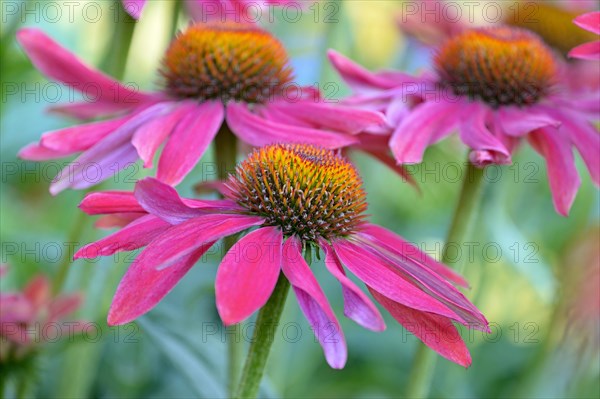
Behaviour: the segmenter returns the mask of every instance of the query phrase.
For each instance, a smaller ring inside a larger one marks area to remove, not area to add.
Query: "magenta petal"
[[[119,103],[115,102],[107,102],[108,100],[101,102],[86,102],[61,104],[48,107],[48,111],[52,113],[59,114],[81,120],[87,120],[100,117],[114,116],[118,114],[122,114],[125,111],[131,111],[140,106],[139,102],[123,102]],[[154,100],[148,100],[145,105],[160,101],[159,97],[155,96]]]
[[[108,256],[121,251],[131,251],[146,246],[155,238],[162,234],[171,225],[160,218],[153,215],[147,215],[137,219],[118,231],[98,241],[86,245],[78,250],[74,255],[74,259],[84,258],[91,259],[101,256]]]
[[[569,57],[588,60],[600,60],[600,41],[596,41],[594,42],[586,43],[578,46],[572,49],[569,53]]]
[[[368,329],[375,331],[383,331],[386,327],[385,323],[378,309],[366,295],[347,277],[339,260],[326,241],[321,240],[320,245],[326,253],[325,264],[330,273],[341,283],[344,300],[344,312],[345,316],[353,320],[360,325]]]
[[[117,81],[85,65],[71,53],[65,49],[40,30],[33,28],[22,28],[17,33],[17,40],[23,48],[37,69],[53,80],[57,80],[78,90],[82,90],[91,86],[97,89],[101,101],[106,101],[110,103],[119,102],[126,102],[137,104],[151,100],[152,96],[124,86]]]
[[[401,164],[410,163],[421,163],[426,148],[437,140],[440,140],[454,129],[459,119],[457,112],[459,108],[459,104],[440,101],[429,101],[417,106],[403,119],[394,132],[390,140],[389,144],[397,162]]]
[[[283,235],[281,230],[277,227],[263,227],[246,235],[233,245],[224,257],[218,269],[215,285],[216,289],[216,303],[219,314],[225,326],[238,323],[246,319],[265,304],[271,295],[279,277],[281,266]]]
[[[136,212],[135,213],[146,212],[137,201],[133,193],[128,191],[106,191],[104,192],[94,192],[87,194],[79,205],[80,209],[89,215]]]
[[[139,19],[146,2],[146,0],[122,0],[123,6],[126,12],[132,17],[136,19]]]
[[[595,11],[591,12],[578,16],[572,21],[577,25],[584,29],[594,33],[600,35],[600,12]]]
[[[147,267],[158,269],[167,268],[174,262],[187,255],[208,242],[212,242],[265,222],[263,218],[253,216],[237,215],[217,215],[207,215],[191,219],[170,228],[150,243],[138,256],[138,260]]]
[[[561,122],[544,112],[536,111],[534,107],[530,107],[526,110],[523,110],[516,107],[502,107],[497,110],[497,118],[502,128],[503,132],[510,136],[521,137],[536,129],[549,126],[557,128],[561,125]]]
[[[134,194],[139,203],[147,212],[155,215],[173,225],[181,223],[191,218],[205,214],[205,211],[197,208],[191,208],[184,203],[174,188],[154,178],[149,177],[137,182],[135,187]]]
[[[78,125],[72,127],[46,133],[43,134],[40,143],[44,147],[67,153],[73,153],[83,151],[88,149],[121,126],[130,118],[125,116],[124,118]]]
[[[178,106],[172,111],[163,116],[157,118],[137,129],[133,135],[132,142],[144,164],[144,168],[151,168],[155,153],[161,144],[171,133],[180,120],[187,114],[191,112],[195,106],[192,101]]]
[[[468,367],[471,363],[471,356],[463,340],[450,319],[435,314],[419,311],[405,306],[390,299],[373,289],[369,287],[372,294],[378,302],[382,304],[397,321],[432,349],[447,359],[464,367]]]
[[[344,265],[363,282],[395,301],[418,310],[434,313],[454,319],[464,324],[464,320],[445,305],[405,279],[395,268],[369,250],[351,242],[343,240],[337,240],[332,243],[335,252]]]
[[[469,147],[475,151],[482,151],[489,152],[494,160],[501,164],[509,163],[511,157],[509,152],[498,138],[487,128],[486,124],[489,113],[488,107],[478,102],[472,102],[465,107],[462,114],[462,121],[459,128],[461,140]]]
[[[119,325],[128,323],[152,309],[158,302],[164,298],[197,261],[215,242],[206,243],[178,260],[167,269],[158,270],[152,266],[142,261],[140,257],[134,261],[119,284],[109,311],[108,320],[108,325]]]
[[[63,158],[71,154],[70,152],[66,152],[54,150],[44,147],[37,143],[30,143],[21,149],[18,153],[18,157],[25,160],[34,161],[43,161],[47,160]]]
[[[219,101],[212,101],[203,103],[197,106],[182,118],[167,142],[159,160],[157,179],[171,185],[177,185],[190,172],[200,159],[218,132],[224,118],[224,107]]]
[[[251,112],[246,104],[240,103],[229,103],[227,106],[227,123],[235,134],[245,142],[255,146],[262,146],[280,142],[295,143],[308,143],[321,146],[330,149],[335,149],[347,146],[352,144],[356,144],[359,141],[352,135],[336,133],[322,130],[287,124],[265,119]]]
[[[544,128],[531,133],[528,138],[534,149],[538,152],[545,158],[547,166],[547,172],[552,193],[554,205],[558,213],[567,217],[580,184],[580,179],[576,168],[571,146],[569,141],[561,135],[559,130]]]
[[[300,307],[312,328],[323,349],[328,364],[333,368],[340,369],[344,367],[347,359],[347,350],[344,335],[335,315],[332,310],[326,297],[309,267],[302,256],[300,241],[293,235],[283,244],[283,255],[282,270],[294,290]]]
[[[327,54],[332,65],[337,71],[345,82],[355,91],[360,92],[376,90],[389,89],[396,87],[402,84],[404,76],[408,81],[408,78],[401,74],[397,76],[388,76],[375,73],[369,71],[363,67],[357,64],[348,58],[333,50],[328,50]]]

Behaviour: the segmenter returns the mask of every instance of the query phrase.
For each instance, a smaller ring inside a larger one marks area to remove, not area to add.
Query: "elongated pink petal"
[[[154,215],[146,215],[132,222],[118,231],[100,240],[86,245],[78,250],[74,255],[74,259],[84,258],[91,259],[101,256],[108,256],[118,252],[127,251],[131,251],[145,246],[168,229],[170,224]]]
[[[342,286],[342,290],[344,299],[344,312],[345,316],[353,320],[360,325],[368,329],[375,331],[383,331],[386,327],[385,323],[380,313],[376,307],[368,297],[347,277],[339,260],[326,241],[320,240],[320,247],[325,251],[325,264],[330,273],[339,281]]]
[[[40,143],[44,147],[66,153],[73,153],[83,151],[88,149],[121,126],[130,118],[128,117],[116,119],[107,121],[95,122],[71,127],[43,134]]]
[[[174,188],[153,178],[146,178],[137,182],[135,187],[134,194],[140,205],[148,212],[159,217],[167,222],[171,224],[179,224],[191,218],[199,216],[206,213],[200,209],[187,206],[182,200]]]
[[[570,142],[565,138],[555,129],[543,128],[535,131],[528,136],[530,142],[534,149],[542,155],[546,161],[549,182],[552,193],[554,205],[558,213],[567,217],[580,184],[580,179],[575,164]]]
[[[177,185],[190,172],[200,159],[221,127],[224,117],[224,107],[219,101],[212,101],[203,103],[197,106],[182,118],[167,142],[159,160],[157,179],[171,185]]]
[[[174,262],[187,255],[208,242],[216,241],[222,238],[263,223],[264,219],[256,216],[234,215],[222,215],[218,214],[203,216],[191,219],[170,228],[150,243],[138,256],[138,260],[147,267],[158,269],[167,268]]]
[[[596,41],[594,42],[586,43],[578,46],[572,49],[569,53],[569,57],[587,60],[600,60],[600,41]]]
[[[337,240],[332,243],[335,252],[344,265],[363,282],[395,301],[418,310],[434,313],[466,323],[461,317],[442,303],[403,278],[395,268],[373,253],[356,244],[345,240]]]
[[[392,248],[401,253],[405,256],[409,257],[418,262],[435,273],[460,286],[468,288],[469,286],[468,282],[459,274],[445,265],[437,261],[423,252],[416,246],[389,230],[377,225],[367,223],[361,226],[361,233],[367,234],[375,238],[388,248]]]
[[[345,82],[350,86],[353,91],[361,92],[385,89],[390,89],[399,86],[405,81],[410,80],[410,77],[401,73],[393,75],[383,75],[371,72],[346,57],[335,51],[330,49],[327,54],[332,65],[337,71]]]
[[[158,270],[152,265],[146,263],[138,257],[132,264],[119,284],[109,311],[108,320],[108,325],[119,325],[128,323],[152,309],[161,300],[165,297],[198,260],[214,243],[214,241],[204,244],[179,259],[167,269]]]
[[[37,275],[31,280],[23,290],[23,293],[25,297],[33,306],[35,312],[39,311],[43,307],[49,304],[51,297],[51,284],[49,280],[46,276],[42,275]]]
[[[428,346],[435,351],[447,359],[464,367],[468,367],[471,363],[471,356],[465,344],[460,335],[452,323],[450,319],[435,314],[419,311],[405,306],[390,299],[378,292],[373,288],[369,288],[375,299],[385,307],[396,320]]]
[[[281,270],[283,234],[279,227],[263,227],[243,237],[227,252],[218,269],[215,285],[216,289],[216,303],[219,314],[224,324],[229,325],[238,323],[246,319],[265,304],[271,295],[276,284]]]
[[[462,118],[459,131],[461,140],[476,153],[489,154],[489,157],[493,163],[502,164],[509,164],[512,162],[510,153],[504,146],[500,140],[487,128],[486,124],[489,113],[487,106],[476,102],[471,102],[463,109]],[[480,166],[489,163],[487,157],[481,157],[479,161],[476,157],[472,157],[471,161]]]
[[[90,68],[40,30],[33,28],[22,28],[17,33],[17,40],[23,48],[37,69],[50,78],[68,85],[77,90],[88,90],[90,86],[96,88],[98,93],[98,101],[105,101],[111,103],[128,102],[135,105],[152,100],[151,96],[140,91],[123,86],[117,81],[97,71]]]
[[[497,118],[502,128],[503,132],[511,136],[517,137],[521,137],[536,129],[549,126],[557,128],[561,125],[561,122],[544,112],[537,111],[532,107],[530,107],[526,110],[522,110],[516,107],[502,107],[497,110]]]
[[[126,12],[132,17],[136,19],[139,19],[146,2],[146,0],[122,0],[123,6]]]
[[[333,368],[340,369],[344,367],[347,359],[347,348],[343,332],[327,299],[308,265],[302,257],[300,241],[293,235],[283,244],[283,255],[282,270],[294,290],[300,307],[312,328],[323,349],[328,364]]]
[[[441,139],[455,128],[459,119],[457,113],[460,104],[440,101],[429,101],[415,107],[402,121],[398,126],[391,137],[389,145],[398,163],[402,164],[409,163],[420,163],[427,147],[435,142],[434,135]]]
[[[48,311],[47,323],[59,321],[74,312],[80,307],[83,302],[83,296],[80,294],[70,294],[57,297],[49,304]]]
[[[354,136],[346,134],[342,134],[299,126],[285,124],[265,119],[251,112],[246,104],[240,103],[229,103],[227,106],[227,123],[235,134],[244,141],[254,146],[262,146],[270,144],[283,142],[292,143],[308,143],[324,147],[330,149],[335,149],[358,143],[358,140]]]
[[[128,191],[105,191],[103,192],[94,192],[87,194],[79,205],[80,209],[89,215],[120,213],[128,213],[132,212],[139,213],[147,213],[138,202],[133,193]]]
[[[321,127],[351,134],[357,134],[361,132],[376,129],[380,129],[386,127],[386,121],[385,117],[382,113],[338,104],[335,105],[321,102],[307,101],[295,102],[280,101],[267,104],[266,107],[272,107],[280,110],[287,114],[291,115],[311,124],[317,128]]]
[[[153,163],[153,158],[157,150],[163,141],[169,136],[176,126],[185,115],[193,111],[196,105],[192,102],[184,102],[184,104],[178,106],[166,115],[159,117],[137,129],[133,135],[132,142],[144,164],[144,168],[151,168]]]
[[[382,146],[378,148],[367,147],[365,148],[361,146],[360,149],[369,155],[373,157],[386,166],[401,177],[403,181],[408,183],[416,189],[420,193],[421,191],[415,179],[406,167],[397,163],[392,155],[387,148],[387,146]],[[361,143],[367,141],[373,141],[372,135],[361,135]]]
[[[37,143],[30,143],[21,149],[18,153],[18,157],[25,160],[34,161],[41,161],[64,158],[65,157],[71,155],[71,151],[59,151],[50,149],[43,146]]]
[[[87,150],[69,165],[63,169],[57,179],[51,185],[50,192],[54,195],[67,188],[82,189],[95,185],[135,162],[138,158],[137,152],[130,141],[134,131],[149,121],[170,111],[174,105],[173,103],[160,103],[144,109],[134,116],[116,130]]]
[[[52,113],[83,120],[87,120],[102,117],[107,117],[116,116],[127,111],[131,112],[141,105],[136,101],[131,103],[127,102],[115,103],[117,102],[106,102],[109,100],[101,102],[86,102],[61,104],[48,107],[47,110]],[[154,103],[162,101],[157,95],[154,99],[145,101],[143,105],[150,105]]]
[[[574,23],[584,29],[594,33],[600,35],[600,12],[594,11],[595,12],[590,12],[579,16],[573,20]]]

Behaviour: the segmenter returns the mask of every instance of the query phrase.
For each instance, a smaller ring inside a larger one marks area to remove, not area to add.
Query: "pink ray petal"
[[[75,253],[74,259],[84,258],[87,259],[93,259],[102,256],[108,256],[118,252],[127,251],[131,251],[146,246],[153,240],[166,231],[172,225],[154,215],[146,215],[132,222],[120,230],[102,239],[84,246]]]
[[[343,368],[347,359],[347,348],[343,332],[332,309],[326,297],[309,267],[302,257],[300,241],[293,235],[283,244],[283,255],[282,270],[294,290],[300,307],[312,328],[323,349],[327,362],[332,368],[339,369]]]
[[[403,278],[397,271],[384,260],[358,245],[344,240],[337,240],[332,243],[335,252],[344,265],[363,282],[395,301],[418,310],[434,313],[454,319],[464,324],[465,322],[461,317],[442,303]]]
[[[37,143],[30,143],[24,147],[18,152],[17,156],[22,159],[32,161],[43,161],[63,158],[72,154],[70,151],[59,151],[50,149],[43,146]]]
[[[488,129],[486,125],[489,112],[487,106],[477,102],[471,102],[462,110],[462,114],[459,132],[461,140],[469,147],[476,152],[482,152],[489,153],[495,163],[503,164],[507,164],[511,163],[511,157],[510,153],[504,146],[500,140]],[[480,165],[485,164],[481,161]]]
[[[600,60],[600,41],[596,41],[594,42],[586,43],[578,46],[574,48],[569,52],[568,56],[572,58],[584,59],[585,60]]]
[[[254,146],[262,146],[281,142],[296,143],[308,143],[321,146],[330,149],[335,149],[358,143],[357,139],[351,135],[342,134],[304,127],[285,124],[265,119],[251,112],[246,104],[240,103],[229,103],[227,106],[227,123],[235,134],[242,140]]]
[[[171,185],[177,185],[193,168],[198,162],[218,132],[223,122],[224,116],[224,107],[218,100],[200,104],[181,119],[175,130],[169,138],[161,155],[158,166],[157,179]]]
[[[218,269],[215,285],[216,289],[216,303],[219,314],[225,325],[230,325],[238,323],[246,319],[265,304],[271,295],[276,284],[281,270],[283,234],[278,227],[263,227],[244,236],[227,252]]]
[[[41,275],[37,275],[30,281],[24,289],[23,292],[25,298],[33,305],[35,313],[48,304],[51,299],[52,295],[51,290],[51,284],[49,280],[46,276]]]
[[[168,294],[179,281],[214,243],[214,240],[198,247],[189,253],[181,257],[168,268],[159,270],[152,265],[146,263],[139,257],[134,261],[119,284],[109,311],[108,320],[109,325],[119,325],[128,323],[152,309],[161,300]]]
[[[471,363],[471,356],[463,340],[450,319],[435,314],[419,311],[405,306],[390,299],[378,292],[373,288],[369,287],[371,293],[379,303],[381,303],[399,323],[416,336],[429,347],[447,359],[464,367],[468,367]]]
[[[80,294],[69,294],[71,295],[66,295],[55,298],[49,305],[48,312],[47,323],[50,323],[62,320],[62,319],[76,311],[80,307],[83,302],[83,296]]]
[[[526,111],[516,107],[502,107],[497,110],[497,118],[502,128],[503,132],[511,136],[517,137],[521,137],[536,129],[549,126],[557,128],[561,125],[561,122],[545,112],[541,111],[536,111],[535,107],[529,107]]]
[[[580,179],[575,164],[570,142],[560,134],[557,129],[543,128],[531,133],[528,137],[529,141],[535,150],[543,156],[546,160],[549,182],[552,193],[554,205],[558,213],[567,217],[580,184]]]
[[[106,191],[102,192],[94,192],[87,194],[79,205],[80,209],[89,215],[120,213],[128,213],[132,212],[137,213],[146,213],[135,197],[133,192],[125,191]]]
[[[191,218],[207,213],[201,209],[188,207],[182,200],[174,188],[154,178],[146,178],[137,182],[135,187],[134,194],[139,203],[147,212],[157,216],[169,223],[175,225],[183,222]]]
[[[148,99],[143,105],[135,101],[131,102],[112,103],[108,102],[90,102],[68,103],[51,106],[47,108],[48,112],[82,120],[88,120],[101,117],[113,117],[128,111],[132,111],[143,106],[148,105],[148,106],[161,101],[160,96],[154,96],[153,100]]]
[[[375,331],[383,331],[386,327],[385,323],[378,309],[366,295],[347,277],[339,260],[327,242],[322,239],[319,244],[325,253],[325,264],[330,273],[339,281],[342,286],[342,290],[344,299],[344,312],[345,316],[353,320],[360,325],[368,329]]]
[[[573,20],[574,23],[582,28],[598,35],[600,35],[600,12],[596,11],[595,12],[591,12],[581,15],[577,17]]]

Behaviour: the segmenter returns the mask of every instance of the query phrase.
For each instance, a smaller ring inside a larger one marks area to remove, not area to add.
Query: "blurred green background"
[[[463,334],[473,356],[473,365],[467,370],[440,358],[434,376],[431,397],[463,398],[500,397],[599,397],[599,245],[598,220],[600,213],[598,192],[578,158],[583,183],[568,219],[554,212],[542,158],[525,146],[517,153],[514,166],[490,168],[482,206],[470,246],[463,246],[459,255],[465,263],[465,275],[473,287],[465,293],[490,320],[493,333],[486,337],[479,332]],[[31,377],[35,397],[222,397],[226,395],[226,339],[238,339],[247,344],[251,332],[235,337],[226,335],[215,310],[213,282],[220,254],[212,250],[155,309],[134,324],[112,329],[105,322],[112,295],[132,256],[127,254],[91,261],[77,260],[70,265],[65,291],[80,291],[87,297],[76,318],[96,321],[99,333],[46,345]],[[10,272],[0,282],[3,292],[19,289],[37,272],[53,277],[78,247],[108,234],[93,227],[93,217],[82,217],[77,205],[85,193],[71,190],[54,197],[48,193],[49,183],[63,161],[42,163],[22,162],[15,157],[18,150],[47,131],[71,125],[76,122],[44,111],[55,102],[69,102],[69,90],[48,81],[34,69],[14,40],[15,29],[22,26],[39,27],[92,66],[108,68],[117,50],[112,36],[117,2],[95,1],[102,11],[102,18],[84,18],[82,11],[87,2],[78,2],[70,19],[64,2],[54,2],[64,14],[58,19],[40,2],[2,1],[1,118],[1,148],[2,180],[0,197],[2,262],[10,264]],[[330,370],[294,299],[288,300],[261,393],[267,397],[371,398],[402,397],[418,341],[389,317],[385,333],[372,333],[345,319],[340,320],[348,340],[349,360],[343,371]],[[429,53],[403,38],[393,17],[401,10],[401,1],[370,1],[324,2],[304,10],[298,22],[288,22],[275,10],[276,22],[264,25],[285,43],[300,84],[337,84],[336,98],[349,93],[326,62],[325,50],[332,47],[371,69],[386,68],[417,70],[426,66]],[[424,164],[411,169],[422,190],[421,195],[386,168],[365,156],[355,155],[369,197],[371,220],[391,229],[435,255],[440,250],[457,197],[466,150],[452,137],[428,150]],[[151,1],[136,26],[123,80],[149,90],[157,87],[157,68],[170,39],[174,5],[172,1]],[[193,196],[192,185],[210,177],[211,151],[179,187],[182,195]],[[312,266],[338,314],[342,314],[341,291],[318,263]],[[136,169],[133,178],[125,172],[102,184],[100,189],[131,189],[135,178],[151,173]],[[176,23],[183,29],[189,22],[183,9]],[[32,12],[13,14],[7,3]],[[584,321],[576,318],[580,307],[587,311]],[[596,284],[591,291],[582,289],[584,284]],[[581,297],[582,292],[594,292],[593,297]]]

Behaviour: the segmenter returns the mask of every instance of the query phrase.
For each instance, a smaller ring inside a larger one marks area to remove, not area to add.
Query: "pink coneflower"
[[[569,52],[569,57],[592,60],[600,60],[600,41],[595,41],[583,44],[576,47]],[[582,28],[597,35],[600,35],[600,12],[591,12],[577,17],[573,22]]]
[[[220,129],[229,129],[244,142],[254,146],[260,146],[276,142],[307,142],[334,149],[360,142],[358,134],[367,131],[378,134],[386,133],[386,121],[382,113],[331,104],[321,100],[314,88],[294,86],[286,52],[280,42],[267,32],[253,25],[209,23],[193,25],[175,39],[167,51],[161,71],[164,81],[164,88],[158,93],[145,93],[132,90],[96,71],[91,70],[39,30],[25,29],[18,32],[18,40],[37,68],[50,77],[79,90],[86,90],[90,85],[99,92],[94,102],[71,104],[54,109],[72,116],[84,118],[121,114],[113,119],[80,125],[44,134],[41,140],[22,149],[19,156],[31,160],[48,160],[82,152],[53,182],[50,192],[57,193],[67,188],[85,188],[107,178],[138,159],[142,159],[145,167],[152,167],[154,155],[161,144],[165,142],[158,164],[157,178],[171,185],[179,183],[196,164]],[[100,177],[92,181],[85,175],[91,163]]]
[[[145,247],[131,266],[118,287],[108,317],[110,325],[127,323],[153,308],[173,287],[205,252],[221,238],[245,232],[223,258],[216,276],[216,299],[218,312],[226,326],[244,321],[267,302],[282,272],[294,289],[299,304],[322,346],[328,363],[336,369],[344,366],[347,354],[343,332],[326,297],[302,255],[302,251],[324,250],[326,267],[341,284],[345,303],[345,315],[364,327],[376,331],[384,330],[385,325],[380,313],[371,301],[347,276],[344,266],[365,283],[374,297],[394,318],[441,355],[463,366],[471,364],[470,354],[451,321],[484,330],[488,328],[486,319],[450,282],[465,286],[465,280],[392,232],[365,220],[366,201],[360,177],[354,167],[342,157],[329,150],[302,145],[272,145],[255,150],[226,182],[226,200],[214,201],[181,199],[173,188],[153,178],[138,181],[134,193],[110,192],[88,194],[80,206],[88,214],[134,214],[139,217],[114,234],[80,249],[74,257],[87,258]]]
[[[575,146],[582,156],[595,183],[600,184],[600,136],[591,122],[600,116],[599,94],[597,90],[577,93],[565,89],[561,74],[563,65],[536,35],[523,29],[508,27],[491,28],[467,30],[448,39],[437,51],[435,58],[435,71],[414,77],[398,72],[371,73],[335,52],[330,53],[331,62],[356,93],[347,103],[367,108],[385,110],[389,119],[396,127],[389,144],[398,163],[420,163],[426,148],[458,129],[461,140],[471,149],[470,160],[477,165],[511,163],[511,155],[524,137],[545,158],[555,207],[560,214],[567,215],[580,184],[571,147]]]
[[[36,349],[48,340],[48,336],[52,333],[52,340],[56,337],[68,337],[84,328],[85,324],[81,322],[63,322],[65,318],[77,310],[81,303],[81,296],[76,294],[52,296],[50,282],[45,276],[39,275],[33,278],[21,292],[6,292],[0,293],[0,364],[6,364],[23,361],[33,354]],[[4,274],[4,268],[1,268],[0,274]]]

